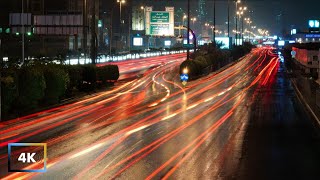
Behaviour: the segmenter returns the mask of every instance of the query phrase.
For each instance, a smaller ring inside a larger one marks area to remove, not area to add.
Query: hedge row
[[[21,67],[9,67],[3,69],[1,81],[2,89],[1,95],[2,99],[2,109],[4,116],[8,118],[11,115],[20,115],[35,110],[40,107],[57,104],[63,99],[74,96],[78,92],[88,92],[93,91],[99,88],[105,87],[110,85],[119,78],[119,71],[118,66],[112,65],[101,67],[97,67],[93,65],[80,65],[74,66],[37,63],[32,63],[34,64],[25,65]]]
[[[235,47],[231,50],[223,50],[213,46],[214,45],[210,44],[202,47],[198,51],[191,55],[191,60],[187,60],[183,62],[180,66],[180,72],[181,74],[186,67],[188,70],[190,79],[195,79],[200,76],[204,74],[206,74],[219,69],[224,66],[230,62],[230,59],[238,59],[246,54],[250,52],[253,46],[250,44],[245,44],[242,46],[237,46]]]

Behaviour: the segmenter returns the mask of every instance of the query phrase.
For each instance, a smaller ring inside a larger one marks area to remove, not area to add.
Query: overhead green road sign
[[[150,27],[150,34],[153,35],[158,35],[162,36],[163,35],[167,35],[169,32],[169,24],[151,24]]]
[[[169,12],[151,12],[151,16],[150,23],[169,23],[170,19],[169,18],[170,16]]]
[[[186,48],[190,49],[194,48],[194,44],[183,44],[183,47]]]

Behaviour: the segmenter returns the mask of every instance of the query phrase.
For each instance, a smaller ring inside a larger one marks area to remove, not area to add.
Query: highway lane
[[[19,177],[37,179],[110,179],[114,178],[127,179],[160,179],[193,179],[219,177],[232,174],[238,167],[247,125],[250,119],[250,110],[252,105],[256,100],[256,94],[261,87],[267,87],[275,83],[276,73],[279,68],[279,59],[270,53],[270,49],[257,49],[237,63],[231,65],[222,71],[189,83],[185,89],[180,83],[178,73],[179,60],[159,66],[146,72],[143,77],[123,84],[112,90],[50,112],[46,112],[38,117],[26,118],[9,122],[0,126],[2,134],[0,162],[1,166],[1,177],[8,179]],[[6,173],[6,151],[5,147],[7,142],[48,142],[48,172],[31,174],[25,173]]]
[[[142,74],[149,69],[158,66],[163,65],[161,64],[171,63],[181,58],[186,56],[186,54],[185,53],[181,53],[179,54],[172,54],[163,56],[151,57],[144,58],[140,59],[135,59],[123,61],[115,62],[110,62],[98,64],[97,66],[114,65],[118,65],[119,69],[120,76],[119,79],[120,80],[131,78],[135,78],[137,75]]]

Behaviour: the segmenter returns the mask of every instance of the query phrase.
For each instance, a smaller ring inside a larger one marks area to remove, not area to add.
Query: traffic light
[[[16,32],[16,36],[19,36],[21,34],[18,32]]]
[[[27,32],[27,36],[31,36],[33,34],[31,32]]]

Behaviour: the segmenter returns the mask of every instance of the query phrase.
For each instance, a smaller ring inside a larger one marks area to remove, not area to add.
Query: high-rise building
[[[22,5],[21,0],[14,0],[4,3],[0,3],[1,7],[1,11],[0,28],[5,30],[10,29],[10,33],[16,35],[15,38],[19,39],[22,33],[26,34],[26,46],[30,49],[26,52],[28,56],[36,56],[41,55],[54,56],[61,53],[72,52],[76,54],[84,53],[89,54],[91,41],[93,34],[97,34],[99,14],[99,0],[56,0],[52,1],[40,0],[25,0],[23,6]],[[19,43],[19,41],[9,41],[7,43]],[[20,15],[23,9],[25,15]],[[19,46],[19,44],[12,44],[12,46]],[[37,51],[30,50],[32,49],[37,49]],[[96,33],[90,33],[94,31]]]
[[[198,18],[200,23],[203,22],[207,21],[206,20],[207,11],[206,10],[206,0],[199,0],[198,3]]]

